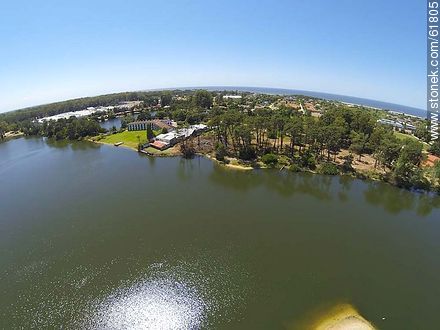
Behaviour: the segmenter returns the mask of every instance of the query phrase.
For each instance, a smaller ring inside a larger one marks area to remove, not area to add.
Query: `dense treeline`
[[[86,118],[78,118],[72,117],[68,119],[61,119],[57,121],[51,121],[40,124],[33,124],[24,127],[24,133],[28,135],[39,135],[57,139],[58,140],[65,139],[76,140],[90,136],[94,136],[105,132],[106,130],[100,127],[99,123],[94,120]]]
[[[139,100],[143,101],[148,105],[153,105],[157,104],[157,100],[163,95],[171,95],[171,91],[165,92],[126,92],[90,97],[75,99],[27,108],[0,114],[0,120],[9,123],[14,123],[27,120],[49,116],[71,111],[76,111],[91,107],[115,105],[121,102]],[[183,91],[173,91],[173,93],[180,93]]]
[[[440,166],[438,162],[429,173],[420,166],[423,160],[423,144],[415,139],[399,140],[391,128],[378,124],[378,112],[362,108],[356,108],[323,102],[322,117],[313,117],[310,113],[302,114],[293,108],[282,104],[272,107],[281,97],[273,95],[255,95],[243,94],[243,99],[233,100],[226,100],[221,97],[226,93],[200,91],[178,91],[121,93],[68,101],[26,109],[3,115],[0,120],[0,135],[15,125],[27,135],[40,135],[62,139],[78,139],[88,136],[93,136],[103,132],[94,116],[87,119],[79,119],[73,118],[40,124],[30,121],[29,116],[46,115],[82,109],[88,106],[108,105],[123,101],[136,100],[144,101],[136,120],[143,120],[153,118],[170,118],[176,120],[181,126],[205,122],[210,126],[216,143],[214,156],[223,161],[227,156],[249,161],[260,160],[270,166],[275,166],[281,159],[289,165],[292,170],[312,169],[325,174],[335,174],[341,172],[355,172],[353,165],[354,161],[361,162],[365,155],[375,158],[374,172],[382,179],[403,187],[428,188],[430,184],[437,184],[440,177]],[[438,141],[431,148],[432,153],[440,155],[440,146]],[[135,120],[135,116],[128,116],[122,119],[123,129],[129,121]],[[426,130],[418,129],[421,138],[426,134]],[[343,164],[337,161],[337,157],[343,158]],[[344,156],[339,155],[344,150]]]
[[[320,118],[313,117],[309,114],[303,115],[291,108],[282,106],[275,109],[268,107],[260,107],[253,109],[255,103],[262,104],[261,99],[245,107],[245,101],[225,102],[220,98],[215,100],[216,105],[207,112],[208,106],[190,100],[184,105],[181,101],[178,107],[172,105],[163,115],[188,124],[203,121],[207,122],[211,128],[217,142],[216,149],[216,157],[220,160],[224,160],[226,156],[247,160],[259,159],[269,165],[275,165],[280,157],[289,160],[291,168],[300,170],[305,168],[316,169],[322,173],[335,174],[341,172],[354,172],[353,160],[361,161],[365,154],[375,159],[374,170],[382,179],[406,188],[428,189],[430,185],[438,183],[440,176],[440,163],[427,171],[420,166],[423,160],[423,144],[415,139],[398,139],[391,128],[377,123],[378,117],[377,112],[362,108],[356,108],[339,105],[327,104]],[[343,165],[336,166],[336,157],[342,150],[347,150]],[[269,96],[268,104],[275,101],[277,96]],[[434,152],[438,147],[438,141],[431,148]]]

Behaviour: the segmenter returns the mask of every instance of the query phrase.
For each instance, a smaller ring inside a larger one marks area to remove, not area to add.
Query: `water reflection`
[[[380,182],[370,182],[364,192],[365,201],[366,201],[370,204],[383,207],[388,212],[392,214],[397,214],[404,211],[414,211],[421,216],[426,216],[430,214],[434,208],[440,208],[440,197],[432,194],[417,193],[402,189]]]
[[[62,149],[66,149],[69,148],[74,151],[79,150],[95,149],[99,149],[102,145],[88,141],[77,141],[61,140],[57,140],[53,138],[44,138],[46,145],[52,148]]]
[[[304,173],[299,173],[281,172],[277,170],[264,170],[240,171],[225,169],[216,165],[208,178],[213,182],[224,187],[237,191],[246,192],[260,186],[275,192],[284,197],[290,197],[295,195],[304,194],[308,195],[323,201],[332,199],[332,186],[334,178],[329,176],[321,176]]]
[[[388,213],[395,214],[404,211],[415,211],[418,215],[427,216],[436,208],[440,208],[440,196],[432,194],[417,193],[398,188],[382,182],[363,181],[347,176],[326,176],[307,173],[291,173],[286,171],[266,170],[240,171],[227,169],[215,164],[209,176],[210,181],[218,185],[240,192],[248,192],[258,187],[262,187],[285,197],[289,197],[297,195],[307,195],[321,201],[330,201],[336,198],[341,202],[346,203],[356,198],[359,191],[366,202],[372,205],[383,207]]]
[[[182,181],[189,181],[193,179],[194,175],[199,175],[201,171],[201,157],[196,156],[192,159],[187,159],[180,157],[179,162],[179,166],[177,166],[177,177]]]

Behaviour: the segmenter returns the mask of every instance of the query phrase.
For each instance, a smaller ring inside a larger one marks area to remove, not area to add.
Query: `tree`
[[[421,142],[415,141],[411,139],[406,139],[402,147],[399,158],[402,161],[409,163],[415,166],[416,166],[420,165],[422,158],[422,154],[423,146]]]
[[[432,168],[432,175],[435,183],[436,181],[438,185],[439,183],[440,185],[440,161],[438,160],[437,159],[434,163],[434,166]]]
[[[143,111],[138,115],[137,120],[142,121],[149,120],[151,119],[151,115],[150,112]]]
[[[338,168],[335,164],[327,162],[325,162],[319,167],[318,172],[319,173],[325,175],[335,175],[339,174],[339,172]]]
[[[436,139],[438,140],[435,140],[433,144],[430,146],[429,151],[431,153],[437,156],[440,156],[440,139]]]
[[[295,148],[295,145],[299,144],[299,142],[304,130],[302,117],[297,116],[293,116],[287,124],[287,128],[286,130],[290,137],[290,145],[289,145],[291,157],[293,157]]]
[[[362,156],[365,152],[367,147],[368,139],[368,138],[367,134],[363,133],[358,133],[353,131],[351,135],[351,140],[352,142],[349,149],[351,151],[359,156],[358,160],[360,161]]]
[[[404,143],[402,147],[393,172],[393,178],[395,182],[398,186],[409,188],[412,187],[421,188],[426,186],[426,179],[424,179],[422,171],[418,167],[422,159],[422,153],[423,145],[419,142],[408,139],[404,141]]]
[[[4,139],[5,135],[6,131],[7,133],[8,128],[8,124],[4,121],[0,121],[0,139]]]
[[[163,92],[160,97],[160,102],[162,107],[171,105],[172,100],[172,96],[171,92]]]
[[[388,135],[383,138],[381,143],[375,146],[374,155],[376,159],[376,163],[375,166],[377,166],[377,163],[389,168],[393,168],[394,164],[398,158],[402,145],[397,139],[394,135]]]
[[[155,137],[154,134],[154,133],[152,129],[152,125],[150,122],[147,126],[146,134],[148,142],[149,141],[150,141]]]
[[[420,139],[421,140],[427,142],[429,142],[430,138],[430,134],[428,130],[427,125],[424,123],[420,123],[422,124],[417,125],[414,135]]]
[[[216,159],[220,161],[224,161],[227,154],[226,147],[221,143],[217,143],[215,151],[215,155]]]
[[[265,154],[261,159],[263,163],[269,166],[275,166],[278,162],[278,158],[275,154],[269,153],[270,154]]]
[[[195,106],[207,109],[211,108],[213,103],[213,98],[211,94],[211,93],[205,90],[197,90],[194,95],[194,102]]]

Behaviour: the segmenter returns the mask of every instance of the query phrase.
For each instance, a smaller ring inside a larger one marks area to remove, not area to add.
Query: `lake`
[[[179,158],[150,158],[127,149],[82,142],[71,143],[40,138],[21,138],[0,143],[0,328],[142,328],[146,325],[161,329],[272,329],[295,328],[315,318],[320,310],[342,303],[352,304],[361,315],[381,329],[437,329],[440,321],[440,198],[408,192],[382,183],[366,182],[348,178],[289,173],[275,170],[237,171],[223,168],[202,157],[186,160]]]
[[[107,130],[111,130],[113,126],[117,129],[120,129],[121,125],[121,118],[117,117],[116,118],[110,119],[104,121],[99,123],[101,127],[107,129]]]

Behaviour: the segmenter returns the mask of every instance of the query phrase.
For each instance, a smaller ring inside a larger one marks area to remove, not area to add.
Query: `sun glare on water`
[[[196,329],[201,327],[207,311],[208,306],[203,300],[195,289],[184,283],[175,281],[168,279],[156,279],[141,281],[129,287],[117,290],[98,305],[97,311],[90,324],[91,328],[122,329]]]

